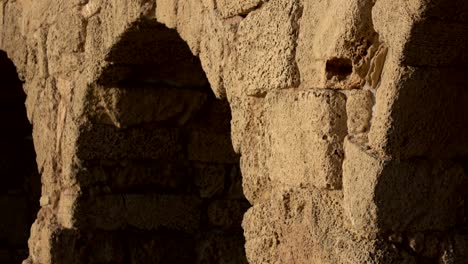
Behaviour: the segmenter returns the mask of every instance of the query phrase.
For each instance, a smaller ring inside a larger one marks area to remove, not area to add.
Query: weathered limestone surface
[[[27,264],[74,263],[464,263],[468,257],[466,204],[468,183],[468,118],[466,107],[468,100],[468,4],[463,0],[339,0],[333,1],[269,0],[114,0],[30,0],[14,1],[2,0],[0,4],[0,47],[14,63],[27,95],[27,116],[32,124],[37,165],[42,177],[41,208],[31,229]]]

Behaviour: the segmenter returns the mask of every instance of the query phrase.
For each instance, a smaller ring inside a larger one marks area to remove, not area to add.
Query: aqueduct
[[[466,204],[468,183],[468,118],[466,107],[468,100],[468,5],[462,0],[335,0],[243,0],[239,1],[217,0],[1,0],[0,5],[0,115],[3,119],[0,158],[0,211],[0,263],[46,264],[57,263],[380,263],[464,263],[468,257]]]

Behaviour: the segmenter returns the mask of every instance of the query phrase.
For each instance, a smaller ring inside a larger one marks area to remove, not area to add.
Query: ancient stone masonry
[[[0,220],[0,257],[25,257],[24,264],[77,263],[409,263],[465,263],[468,258],[467,190],[468,186],[468,51],[468,3],[463,0],[238,0],[0,0],[0,49],[6,52],[27,95],[25,112],[4,126],[13,132],[15,122],[27,116],[33,127],[32,135],[42,186],[41,199],[27,194],[15,182],[17,192],[0,192],[0,207],[5,199],[10,206],[29,208],[17,213],[23,241],[13,245],[8,216]],[[35,214],[34,201],[41,203],[28,240],[29,254],[21,255],[30,220],[23,214]],[[7,84],[1,93],[13,91]],[[5,103],[1,109],[14,109]]]

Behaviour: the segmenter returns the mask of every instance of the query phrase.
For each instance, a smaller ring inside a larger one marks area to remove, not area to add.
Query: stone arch
[[[81,164],[76,176],[80,187],[81,196],[77,199],[74,219],[79,235],[73,234],[75,240],[74,259],[79,259],[79,263],[246,263],[243,232],[241,225],[243,215],[250,205],[244,197],[239,166],[239,156],[233,151],[230,136],[230,109],[227,101],[216,99],[199,61],[175,30],[169,29],[153,20],[141,20],[132,24],[108,52],[104,67],[98,79],[91,86],[88,99],[87,122],[84,126],[77,141],[76,154]]]
[[[35,153],[32,138],[32,127],[28,120],[24,103],[26,96],[22,88],[22,83],[18,76],[15,66],[4,51],[0,51],[0,117],[2,121],[2,130],[0,140],[0,176],[2,183],[0,187],[0,208],[2,215],[0,222],[0,263],[18,263],[27,256],[27,242],[32,224],[39,208],[40,184],[40,178],[35,159]]]

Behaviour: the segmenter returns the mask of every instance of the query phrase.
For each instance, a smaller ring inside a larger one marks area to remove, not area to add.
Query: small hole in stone
[[[346,58],[333,58],[329,60],[328,60],[326,64],[326,76],[328,80],[332,79],[332,78],[336,77],[338,81],[341,81],[345,79],[352,73],[353,69],[351,60]]]

